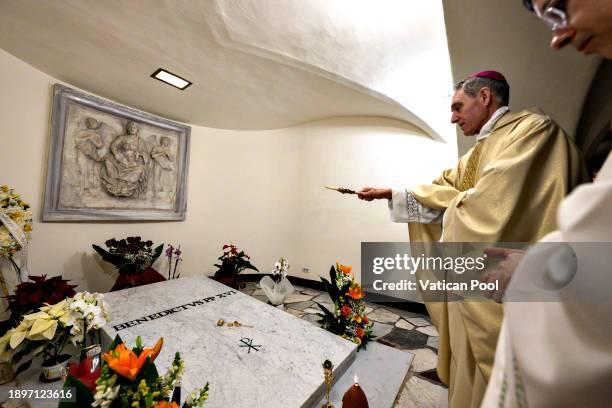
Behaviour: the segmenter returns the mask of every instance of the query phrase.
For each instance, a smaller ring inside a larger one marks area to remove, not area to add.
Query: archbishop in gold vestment
[[[456,167],[446,171],[430,185],[423,185],[410,189],[412,196],[423,206],[444,212],[442,224],[429,224],[409,223],[410,242],[438,241],[449,242],[535,242],[547,233],[556,229],[556,211],[561,200],[578,184],[586,180],[586,173],[580,155],[559,126],[539,111],[533,109],[520,112],[508,112],[499,119],[488,137],[478,142],[476,146],[460,159]],[[441,380],[449,385],[449,407],[454,408],[479,407],[491,374],[497,340],[503,315],[502,305],[492,302],[449,301],[425,303],[440,336],[437,371]]]

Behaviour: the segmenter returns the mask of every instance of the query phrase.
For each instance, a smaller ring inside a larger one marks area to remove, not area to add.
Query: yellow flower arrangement
[[[26,234],[26,239],[30,239],[30,233],[32,230],[32,213],[30,209],[30,204],[21,199],[20,195],[16,193],[6,185],[0,186],[0,211],[6,214]],[[20,250],[21,246],[15,238],[10,233],[4,224],[0,222],[0,257],[10,257]]]

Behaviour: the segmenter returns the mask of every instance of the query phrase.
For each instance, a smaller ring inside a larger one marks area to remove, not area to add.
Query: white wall
[[[0,49],[0,184],[9,184],[31,203],[34,211],[34,227],[30,249],[29,269],[32,274],[62,275],[73,280],[82,289],[105,291],[111,287],[114,279],[112,266],[100,261],[91,248],[92,243],[102,244],[107,238],[140,235],[157,243],[182,244],[185,260],[181,268],[184,274],[212,273],[223,244],[231,241],[245,250],[261,270],[267,272],[277,257],[284,256],[290,260],[293,275],[317,279],[319,273],[326,274],[330,265],[337,260],[359,266],[360,242],[406,240],[406,226],[390,223],[384,202],[367,203],[323,189],[323,185],[335,184],[358,188],[365,184],[382,185],[408,185],[417,181],[427,181],[453,162],[455,147],[434,142],[399,122],[378,118],[339,118],[276,131],[236,132],[192,126],[187,220],[183,222],[85,223],[40,223],[40,215],[43,199],[49,128],[52,84],[59,82]],[[311,267],[310,275],[300,273],[304,266]],[[163,273],[165,265],[158,261],[156,267]]]
[[[357,189],[363,186],[407,186],[431,181],[446,164],[453,163],[456,151],[449,146],[436,143],[412,130],[400,128],[401,124],[397,122],[365,118],[353,119],[341,118],[320,123],[314,123],[294,129],[300,140],[299,197],[296,226],[293,232],[298,249],[294,263],[301,269],[307,265],[313,272],[309,275],[299,275],[305,278],[311,278],[319,273],[326,276],[331,264],[336,261],[352,265],[358,274],[360,270],[360,245],[362,241],[407,241],[407,229],[405,224],[394,224],[390,222],[386,199],[370,202],[360,201],[354,196],[345,195],[321,189],[325,185],[339,185]]]

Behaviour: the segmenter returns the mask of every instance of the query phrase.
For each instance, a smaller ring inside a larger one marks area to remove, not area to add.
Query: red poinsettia
[[[92,373],[93,357],[88,357],[78,363],[69,362],[69,375],[77,379],[83,383],[92,393],[95,393],[96,385],[96,381],[100,376],[101,372],[101,368],[100,364]]]
[[[9,303],[8,307],[11,312],[11,321],[18,322],[22,316],[30,312],[35,311],[45,304],[55,304],[67,298],[72,297],[76,294],[74,289],[77,285],[68,285],[69,280],[62,279],[62,276],[57,276],[47,279],[46,275],[38,276],[29,275],[29,280],[18,285],[15,290],[15,294],[7,297]]]

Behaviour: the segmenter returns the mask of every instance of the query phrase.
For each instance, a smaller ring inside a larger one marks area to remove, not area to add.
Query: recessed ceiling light
[[[157,69],[151,76],[152,77],[177,88],[183,90],[190,86],[192,82],[186,80],[161,68]]]

